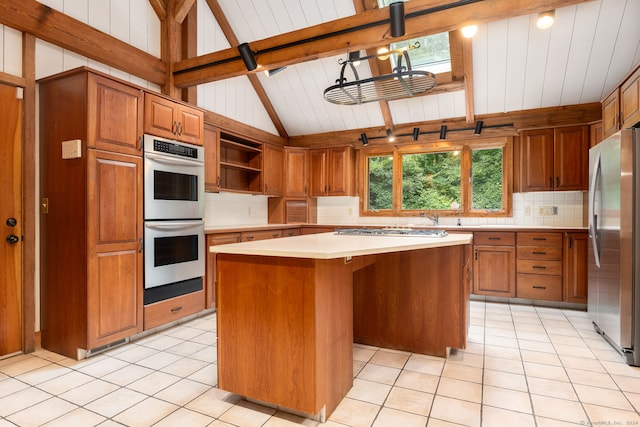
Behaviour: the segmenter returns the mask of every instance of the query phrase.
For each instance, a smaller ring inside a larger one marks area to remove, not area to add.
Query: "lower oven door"
[[[204,276],[205,264],[204,220],[181,220],[179,221],[145,221],[145,276],[144,285],[145,289],[161,286]]]

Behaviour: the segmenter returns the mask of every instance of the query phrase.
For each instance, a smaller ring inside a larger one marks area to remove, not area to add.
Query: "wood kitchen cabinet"
[[[475,232],[474,237],[474,258],[473,294],[491,296],[516,297],[516,263],[515,232]]]
[[[564,234],[564,249],[563,272],[563,300],[567,302],[587,304],[588,300],[588,279],[587,274],[588,252],[588,233],[584,232],[572,232]]]
[[[138,148],[142,130],[140,117],[142,98],[140,91],[114,79],[81,69],[39,80],[40,101],[41,217],[41,329],[42,347],[72,358],[81,358],[91,351],[120,342],[129,336],[142,331],[143,251],[143,173],[141,153]],[[74,143],[67,147],[64,156],[61,141],[80,140],[79,147]]]
[[[220,189],[257,194],[263,194],[262,182],[263,162],[263,144],[257,141],[247,139],[234,135],[226,133],[220,133],[219,149]]]
[[[205,239],[206,243],[205,252],[206,261],[205,268],[205,276],[204,280],[205,286],[205,308],[216,308],[216,254],[209,251],[210,246],[233,243],[237,243],[241,241],[241,232],[227,232],[225,233],[219,233],[207,234]]]
[[[575,191],[588,189],[588,168],[589,126],[569,126],[567,127],[530,130],[521,132],[520,163],[520,192],[543,191]]]
[[[640,122],[640,66],[634,71],[602,101],[603,138],[607,138],[621,129],[631,127]]]
[[[205,157],[205,191],[210,192],[216,192],[220,190],[220,164],[219,160],[220,134],[218,129],[214,126],[208,123],[204,123],[203,142]]]
[[[310,150],[310,195],[315,197],[318,196],[355,196],[355,151],[349,145],[344,147],[335,147],[324,149],[314,149]]]
[[[621,128],[629,128],[640,122],[640,66],[622,85],[620,88],[620,115],[622,124]]]
[[[562,265],[563,255],[563,238],[562,233],[517,232],[517,290],[516,294],[519,298],[558,301],[562,301],[562,275],[563,269]]]
[[[145,133],[198,145],[202,145],[203,136],[204,112],[196,108],[162,96],[150,93],[145,93],[144,118],[144,129]]]
[[[281,147],[265,143],[263,146],[263,179],[264,187],[263,194],[271,196],[281,196],[284,194],[285,180],[285,173],[284,168],[285,166],[284,151],[283,147]]]
[[[285,197],[307,197],[309,193],[309,150],[302,148],[291,148],[287,147],[285,150]]]

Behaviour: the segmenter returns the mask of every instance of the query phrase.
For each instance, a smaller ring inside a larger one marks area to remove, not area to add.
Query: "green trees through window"
[[[434,210],[468,214],[474,211],[479,212],[505,214],[507,196],[505,164],[507,143],[488,144],[471,144],[445,150],[426,150],[419,151],[414,147],[402,153],[402,148],[383,154],[375,153],[365,154],[366,180],[366,212],[399,215]],[[399,159],[396,168],[394,170],[394,158]],[[402,184],[399,189],[394,186],[394,182]]]

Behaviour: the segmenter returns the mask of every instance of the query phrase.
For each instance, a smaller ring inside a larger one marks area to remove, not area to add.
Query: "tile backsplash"
[[[589,193],[577,192],[538,192],[513,194],[513,216],[504,218],[464,217],[460,219],[462,225],[510,225],[576,227],[584,226],[583,200]],[[205,220],[205,227],[216,227],[230,225],[263,225],[268,223],[268,200],[267,196],[229,193],[206,193]],[[359,197],[323,197],[318,199],[318,224],[346,224],[431,225],[427,218],[411,217],[359,217]],[[456,225],[458,217],[440,217],[440,225]]]

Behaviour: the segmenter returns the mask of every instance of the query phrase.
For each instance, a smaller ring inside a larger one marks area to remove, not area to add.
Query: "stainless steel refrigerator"
[[[640,221],[635,221],[640,208],[640,129],[623,129],[590,149],[589,224],[588,311],[596,330],[622,354],[630,365],[640,366]]]

